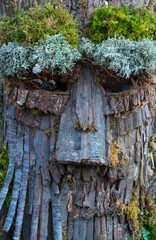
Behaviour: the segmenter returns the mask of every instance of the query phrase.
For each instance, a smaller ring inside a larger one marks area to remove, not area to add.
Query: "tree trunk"
[[[51,92],[47,93],[27,90],[20,86],[16,86],[5,96],[4,107],[5,111],[4,118],[5,134],[4,138],[9,151],[9,164],[7,176],[0,197],[0,204],[2,208],[10,182],[14,173],[14,187],[12,193],[12,198],[6,219],[2,230],[8,232],[10,228],[16,212],[15,228],[12,239],[20,240],[47,240],[51,239],[58,240],[113,240],[130,239],[130,230],[127,224],[126,214],[122,210],[131,200],[134,191],[138,188],[138,197],[145,194],[148,176],[147,169],[148,154],[147,149],[148,142],[153,133],[152,127],[153,121],[153,94],[151,85],[147,85],[142,88],[118,93],[105,93],[103,88],[95,84],[95,77],[90,67],[82,64],[77,81],[73,84],[70,92]],[[80,6],[80,1],[65,1],[66,6],[82,24],[89,18],[94,8],[102,6],[102,1],[87,0],[85,7]],[[7,13],[11,15],[16,9],[27,8],[36,2],[43,5],[44,1],[3,1],[0,4],[1,15]],[[132,6],[148,6],[149,1],[131,1]],[[122,1],[108,1],[110,5],[120,6]],[[36,115],[32,109],[38,109]],[[144,204],[144,198],[141,203],[141,209]],[[130,1],[123,1],[128,5]]]

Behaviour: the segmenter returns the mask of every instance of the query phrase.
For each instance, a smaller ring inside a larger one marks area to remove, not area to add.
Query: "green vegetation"
[[[133,235],[131,239],[141,240],[139,239],[148,240],[152,240],[156,239],[156,200],[152,199],[150,193],[146,193],[145,200],[145,207],[143,217],[142,216],[140,208],[140,199],[139,192],[140,190],[139,183],[133,191],[132,197],[130,202],[127,206],[127,204],[121,204],[120,206],[123,213],[123,210],[126,214],[128,223]]]
[[[129,226],[133,233],[133,237],[136,237],[138,233],[140,230],[139,216],[140,212],[139,194],[140,187],[139,186],[139,185],[134,189],[133,194],[130,202],[125,208],[125,212],[127,216],[127,219]]]
[[[61,33],[70,44],[74,46],[78,45],[79,37],[79,31],[77,27],[76,22],[73,18],[71,14],[68,13],[64,7],[58,4],[54,3],[55,4],[47,4],[42,8],[39,6],[31,7],[28,11],[22,10],[18,13],[11,17],[7,16],[3,17],[0,23],[0,44],[11,42],[16,42],[21,43],[24,45],[33,44],[41,39],[46,39],[46,35],[52,36],[57,34]]]
[[[8,156],[8,152],[6,147],[3,147],[2,150],[2,152],[0,156],[0,192],[2,187],[3,187],[3,182],[4,184],[5,177],[7,173],[8,165],[9,161]],[[10,184],[10,188],[6,199],[7,208],[8,207],[11,199],[11,191],[10,191],[12,187]]]
[[[87,130],[83,130],[82,125],[81,127],[81,122],[78,120],[76,123],[75,128],[79,130],[79,131],[90,132],[96,131],[95,124],[93,123],[89,126],[85,129]]]
[[[152,240],[156,239],[156,200],[152,199],[152,198],[148,192],[146,195],[146,207],[143,218],[144,228],[142,232],[143,238],[145,240]]]
[[[1,80],[0,82],[0,129],[4,128],[3,127],[3,88]]]
[[[142,8],[135,9],[129,8],[124,5],[123,7],[118,8],[110,6],[107,8],[103,7],[101,8],[95,9],[93,15],[91,19],[87,24],[90,28],[89,29],[89,33],[91,41],[96,44],[101,42],[106,39],[116,37],[123,36],[127,39],[140,41],[143,38],[147,38],[151,39],[156,40],[156,20],[155,18],[148,9]]]
[[[3,147],[2,150],[2,152],[0,156],[0,191],[2,187],[4,182],[7,171],[8,165],[8,160],[9,162],[8,157],[8,153],[6,147]]]

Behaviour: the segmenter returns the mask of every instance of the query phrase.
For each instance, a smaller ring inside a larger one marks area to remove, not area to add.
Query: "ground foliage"
[[[51,36],[56,34],[61,33],[70,44],[74,46],[78,45],[79,37],[79,31],[76,22],[73,18],[71,14],[69,14],[65,8],[57,3],[52,4],[47,4],[42,8],[37,5],[31,8],[27,11],[23,10],[11,17],[7,16],[3,17],[0,23],[0,44],[5,43],[12,42],[16,42],[24,44],[24,45],[33,44],[41,39],[45,39],[47,35]]]
[[[155,18],[148,9],[144,8],[136,8],[138,9],[129,8],[124,5],[123,6],[123,7],[118,8],[110,6],[108,8],[104,7],[96,9],[95,9],[91,19],[87,24],[88,26],[89,24],[89,33],[91,41],[96,44],[100,43],[110,37],[111,38],[116,37],[123,36],[127,39],[140,41],[143,38],[147,38],[151,39],[156,40],[156,20]]]

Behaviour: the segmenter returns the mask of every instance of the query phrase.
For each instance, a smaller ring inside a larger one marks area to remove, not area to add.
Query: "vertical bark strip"
[[[107,161],[110,162],[111,147],[110,131],[110,118],[108,115],[106,118],[106,153]]]
[[[16,146],[16,128],[17,124],[15,120],[10,119],[8,120],[7,133],[8,148],[9,164],[7,174],[5,178],[5,179],[0,195],[0,211],[1,209],[3,204],[5,200],[7,193],[8,193],[9,185],[12,179],[14,171],[15,160]]]
[[[93,228],[93,219],[92,219],[88,221],[87,224],[86,236],[86,240],[93,240],[94,239]]]
[[[41,196],[42,192],[41,181],[41,175],[40,173],[36,173],[35,179],[34,192],[33,210],[33,211],[31,227],[31,233],[30,240],[37,240],[38,227],[39,221],[39,214],[40,210]]]
[[[61,221],[60,204],[60,198],[59,194],[60,194],[58,185],[53,181],[52,186],[52,192],[51,190],[52,198],[52,210],[53,222],[53,226],[54,240],[62,240],[62,225]]]
[[[100,217],[96,217],[95,215],[94,229],[94,239],[98,239],[101,234],[101,230]]]
[[[14,185],[13,189],[12,196],[8,211],[7,217],[5,221],[5,223],[3,227],[3,231],[9,231],[15,215],[16,207],[18,199],[20,186],[21,178],[21,169],[17,169],[15,172]]]
[[[34,189],[35,175],[34,171],[31,169],[30,168],[30,173],[29,188],[29,201],[28,199],[29,203],[28,201],[29,207],[29,214],[32,214],[33,204],[34,193]]]
[[[12,196],[10,204],[8,211],[7,217],[5,221],[4,228],[3,226],[3,231],[9,231],[10,228],[15,214],[17,202],[18,200],[20,186],[21,180],[22,168],[23,150],[23,137],[22,126],[19,124],[18,123],[17,132],[16,150],[16,164],[15,168],[16,168],[15,172],[14,183],[12,194]]]
[[[113,232],[112,229],[113,231],[113,224],[112,217],[108,215],[107,216],[107,239],[109,240],[113,240],[113,234],[112,236]]]
[[[104,240],[107,240],[107,236],[106,223],[106,216],[102,216],[101,219],[101,236],[102,236]]]
[[[43,186],[42,199],[41,207],[40,222],[40,240],[47,240],[48,232],[48,226],[49,210],[49,204],[51,197],[50,184],[49,184],[45,186]]]
[[[42,131],[37,129],[36,132],[34,140],[34,146],[36,158],[36,165],[35,170],[38,171],[41,165],[42,157]]]
[[[17,212],[17,216],[15,224],[15,229],[13,239],[16,240],[20,240],[21,231],[22,227],[24,212],[26,198],[27,186],[28,181],[29,163],[29,128],[27,127],[25,127],[24,145],[24,150],[23,165],[22,174],[21,183],[19,199],[18,207]]]

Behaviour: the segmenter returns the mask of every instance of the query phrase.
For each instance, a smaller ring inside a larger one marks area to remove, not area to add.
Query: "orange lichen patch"
[[[71,190],[68,194],[68,200],[69,198],[68,207],[68,212],[72,212],[73,208],[73,197],[72,192]]]
[[[121,200],[119,199],[118,200],[117,199],[115,203],[117,207],[118,208],[121,204]]]

